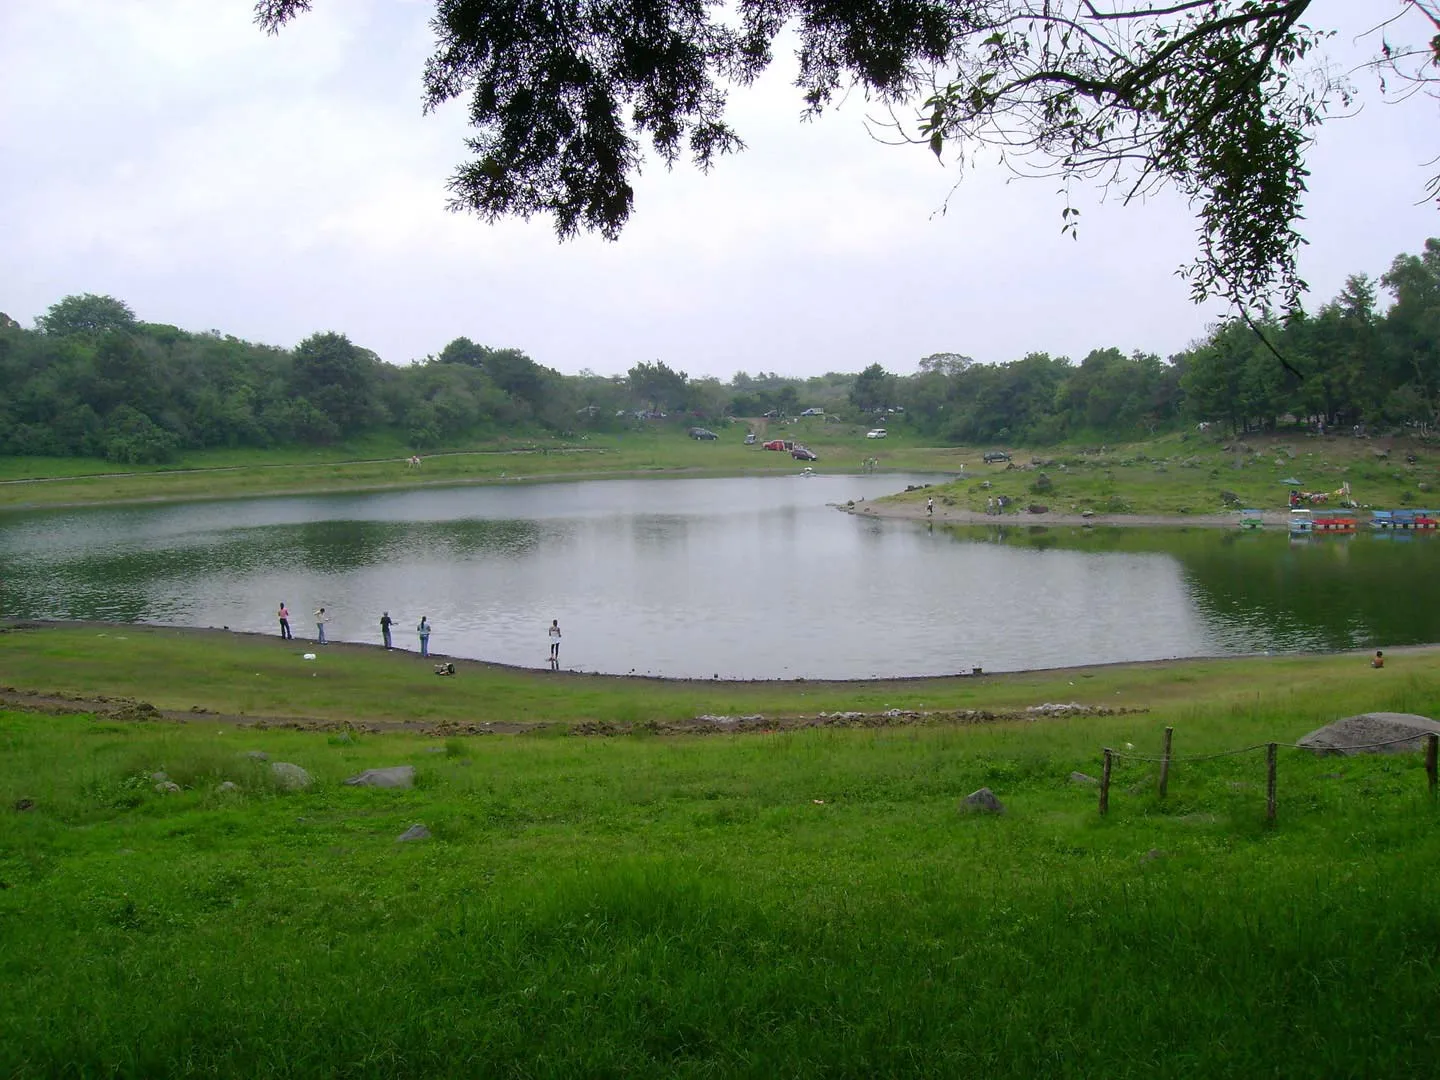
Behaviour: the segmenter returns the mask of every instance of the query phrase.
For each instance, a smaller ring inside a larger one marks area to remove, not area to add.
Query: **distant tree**
[[[136,325],[135,315],[128,305],[113,297],[88,293],[68,296],[52,306],[37,321],[38,328],[47,335],[62,336],[78,334],[96,335],[113,330],[133,330]]]
[[[512,348],[486,350],[482,367],[496,385],[512,397],[527,404],[534,412],[539,413],[545,404],[547,372],[521,350]]]
[[[688,377],[685,372],[673,370],[662,361],[657,360],[654,364],[638,363],[629,370],[628,379],[632,392],[653,410],[679,408],[686,400]]]
[[[962,374],[974,364],[974,360],[970,357],[962,354],[943,352],[930,355],[920,360],[918,366],[920,374],[935,374],[951,377]]]
[[[1395,301],[1386,318],[1391,374],[1394,383],[1409,382],[1415,391],[1411,400],[1423,402],[1423,416],[1409,416],[1402,419],[1424,419],[1428,423],[1440,423],[1440,239],[1427,239],[1422,255],[1399,255],[1380,281],[1392,293]]]
[[[460,364],[475,367],[483,367],[486,357],[490,350],[477,344],[463,336],[453,340],[442,350],[438,359],[441,363]]]
[[[301,342],[294,351],[292,386],[295,395],[330,421],[336,433],[342,436],[353,434],[366,424],[371,412],[370,393],[377,359],[371,353],[356,346],[345,335],[331,332],[315,334]],[[301,409],[297,415],[305,418],[300,428],[314,436],[318,433],[322,442],[328,434],[328,426],[317,424]]]
[[[854,407],[864,413],[874,413],[891,405],[895,397],[895,379],[878,363],[873,363],[856,376],[849,395],[849,400]]]

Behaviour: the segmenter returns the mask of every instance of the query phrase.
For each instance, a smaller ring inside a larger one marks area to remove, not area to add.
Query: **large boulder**
[[[1006,813],[1002,803],[988,787],[983,787],[965,797],[961,804],[961,810],[967,812],[984,812],[1000,814]]]
[[[281,789],[290,791],[307,789],[312,786],[313,781],[309,773],[301,767],[293,763],[276,761],[271,764],[271,770],[277,786]]]
[[[1296,745],[1322,753],[1350,756],[1365,753],[1392,753],[1411,752],[1423,749],[1426,735],[1440,732],[1440,723],[1422,715],[1390,712],[1372,712],[1344,718],[1310,733],[1299,739]]]
[[[382,788],[412,788],[414,783],[415,769],[409,765],[395,766],[368,770],[344,780],[344,784],[351,786],[368,786]]]

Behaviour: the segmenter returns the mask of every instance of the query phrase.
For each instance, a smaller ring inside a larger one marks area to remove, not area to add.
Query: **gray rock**
[[[154,785],[155,791],[162,794],[177,793],[182,790],[180,786],[172,781],[167,780]]]
[[[154,772],[149,776],[151,780],[157,783],[164,783],[170,779],[167,773],[162,770]]]
[[[365,786],[396,789],[414,787],[415,768],[409,764],[368,770],[344,780],[344,784],[351,786]]]
[[[1424,748],[1426,735],[1440,732],[1440,723],[1422,715],[1388,712],[1372,712],[1345,718],[1310,733],[1298,740],[1296,745],[1316,752],[1352,756],[1367,753],[1372,754],[1413,752]]]
[[[1098,779],[1082,772],[1075,771],[1070,774],[1069,780],[1073,784],[1098,785],[1099,781]]]
[[[304,790],[312,786],[313,781],[309,773],[301,767],[292,763],[284,762],[273,762],[270,767],[278,787],[284,790]]]
[[[1002,803],[988,787],[983,787],[969,795],[962,801],[961,810],[971,812],[986,812],[1000,814],[1006,813]]]
[[[227,793],[236,792],[240,790],[239,786],[230,781],[225,781],[218,785],[216,789],[217,793]]]
[[[244,751],[240,756],[244,757],[251,760],[259,762],[269,762],[269,756],[266,752],[258,750]]]
[[[424,826],[420,824],[416,824],[398,837],[396,842],[406,842],[431,838],[431,832]]]

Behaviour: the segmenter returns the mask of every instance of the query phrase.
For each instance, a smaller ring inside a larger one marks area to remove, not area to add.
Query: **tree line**
[[[189,449],[327,444],[365,434],[390,433],[418,451],[509,433],[565,436],[658,423],[724,423],[728,418],[794,415],[807,408],[859,423],[882,422],[951,444],[998,442],[1044,444],[1077,437],[1135,438],[1199,422],[1222,423],[1238,433],[1302,421],[1335,426],[1430,426],[1440,420],[1440,240],[1430,239],[1420,255],[1400,255],[1378,282],[1352,275],[1339,295],[1312,314],[1218,323],[1201,342],[1170,358],[1099,347],[1077,362],[1039,352],[1001,364],[979,364],[960,353],[939,353],[921,360],[916,375],[898,376],[873,363],[858,374],[831,373],[806,379],[739,371],[731,379],[693,378],[661,361],[635,363],[624,376],[565,375],[537,363],[520,349],[480,345],[463,336],[409,366],[390,365],[340,332],[315,333],[290,350],[140,320],[122,300],[89,294],[65,297],[27,328],[0,314],[0,455],[95,456],[124,463],[161,463]]]

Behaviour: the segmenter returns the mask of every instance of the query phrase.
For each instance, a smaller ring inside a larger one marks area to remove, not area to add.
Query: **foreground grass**
[[[1047,702],[1071,702],[1115,708],[1253,708],[1259,694],[1283,697],[1292,709],[1308,702],[1314,728],[1338,715],[1375,709],[1377,686],[1391,696],[1415,679],[1440,680],[1440,647],[1392,652],[1393,671],[1370,673],[1365,658],[1297,655],[1128,664],[974,677],[833,682],[800,680],[744,682],[664,680],[523,670],[459,659],[454,679],[436,679],[430,663],[413,654],[360,645],[330,644],[313,662],[302,659],[313,645],[264,636],[177,628],[115,625],[30,624],[0,633],[0,686],[36,695],[129,697],[178,713],[210,713],[241,719],[290,717],[367,724],[496,722],[529,725],[566,725],[586,721],[629,725],[688,720],[700,714],[781,716],[852,710],[1013,710]],[[1425,712],[1430,703],[1421,699],[1399,710]]]
[[[1166,802],[1155,798],[1153,764],[1122,759],[1108,819],[1096,815],[1094,788],[1069,783],[1072,769],[1096,773],[1102,744],[1155,752],[1163,726],[1173,725],[1181,754],[1287,740],[1357,707],[1438,714],[1440,676],[1434,651],[1413,651],[1373,673],[1355,656],[1202,662],[854,688],[990,707],[1032,699],[1125,700],[1150,712],[988,725],[673,738],[431,737],[247,730],[228,722],[133,725],[87,715],[0,715],[0,1075],[239,1076],[1412,1076],[1434,1059],[1440,929],[1430,891],[1440,840],[1418,757],[1339,761],[1283,752],[1278,826],[1263,827],[1263,759],[1256,754],[1177,765]],[[292,712],[377,715],[376,695],[400,713],[437,694],[465,696],[447,706],[483,719],[493,705],[534,721],[604,708],[687,714],[734,693],[776,710],[845,699],[845,686],[662,684],[593,679],[588,706],[569,704],[575,681],[470,667],[456,680],[434,680],[359,649],[325,654],[327,677],[280,673]],[[0,669],[11,683],[224,701],[270,641],[75,628],[0,635]],[[397,792],[346,787],[340,780],[364,768],[407,763],[417,767],[417,787]],[[249,749],[303,765],[317,780],[309,792],[281,793]],[[1008,804],[1001,819],[957,814],[958,798],[985,784]],[[150,774],[162,769],[184,790],[161,795]],[[395,837],[419,822],[432,839],[400,845]]]

